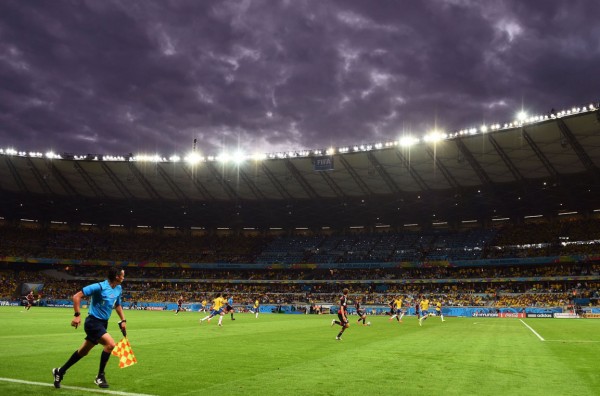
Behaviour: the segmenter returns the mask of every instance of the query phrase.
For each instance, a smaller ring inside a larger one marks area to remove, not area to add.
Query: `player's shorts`
[[[84,325],[84,329],[86,333],[85,339],[95,345],[97,345],[102,336],[107,333],[108,321],[99,319],[93,316],[89,315],[85,320]]]
[[[429,315],[429,311],[427,310],[422,310],[420,311],[421,315],[421,316],[425,316]]]
[[[437,316],[441,316],[441,311],[437,310],[435,312],[436,317]]]
[[[344,315],[340,313],[338,313],[338,317],[341,324],[343,325],[348,324],[348,321],[344,319]]]
[[[219,315],[223,313],[223,309],[221,307],[219,310],[215,310],[211,311],[211,315],[214,316]]]
[[[225,307],[225,312],[231,312],[233,309],[231,305],[227,304]]]
[[[365,315],[366,315],[365,311],[361,310],[357,310],[357,315],[361,317]]]

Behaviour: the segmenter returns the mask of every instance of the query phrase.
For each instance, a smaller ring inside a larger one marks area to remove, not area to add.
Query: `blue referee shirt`
[[[118,285],[114,288],[111,287],[109,281],[105,279],[105,281],[86,286],[81,290],[85,296],[91,296],[89,307],[89,314],[99,319],[108,321],[111,315],[113,308],[117,305],[121,305],[121,299],[122,289],[121,285]]]

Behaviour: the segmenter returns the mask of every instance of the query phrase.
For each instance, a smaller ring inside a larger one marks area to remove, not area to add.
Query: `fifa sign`
[[[334,168],[334,163],[333,156],[317,156],[319,157],[314,157],[312,161],[313,165],[313,169],[316,171],[324,171],[333,170]]]

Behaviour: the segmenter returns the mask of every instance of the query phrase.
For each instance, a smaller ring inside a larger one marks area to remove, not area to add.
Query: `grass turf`
[[[208,394],[231,395],[451,395],[600,395],[600,320],[538,319],[448,318],[443,324],[439,318],[429,317],[420,328],[415,317],[405,317],[401,324],[384,317],[368,317],[373,326],[365,327],[356,324],[357,316],[351,317],[351,327],[344,333],[342,342],[334,340],[340,326],[330,326],[333,315],[307,315],[261,314],[257,320],[252,314],[235,314],[236,321],[224,316],[222,328],[217,326],[217,317],[209,323],[197,323],[204,313],[182,312],[126,311],[129,339],[139,364],[119,370],[117,358],[111,357],[106,372],[111,391],[153,395],[187,395]],[[89,395],[101,390],[92,383],[98,370],[100,345],[68,371],[60,390],[34,383],[52,384],[51,368],[60,366],[80,345],[85,335],[84,330],[70,327],[72,309],[34,307],[26,313],[21,307],[0,307],[0,338],[3,359],[0,368],[0,395]],[[115,313],[108,329],[117,342],[121,338],[116,322],[118,318]],[[523,322],[536,331],[545,341],[540,340]],[[32,383],[15,383],[8,379]],[[87,389],[69,389],[65,387],[78,387]]]

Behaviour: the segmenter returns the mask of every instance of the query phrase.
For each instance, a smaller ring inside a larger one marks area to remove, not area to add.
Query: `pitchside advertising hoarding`
[[[553,318],[553,313],[527,313],[526,316],[528,318]]]
[[[583,316],[584,318],[591,319],[600,319],[600,313],[584,313]]]
[[[525,318],[526,314],[522,312],[520,313],[507,312],[495,313],[479,313],[477,312],[472,314],[473,317],[485,317],[506,318]]]

